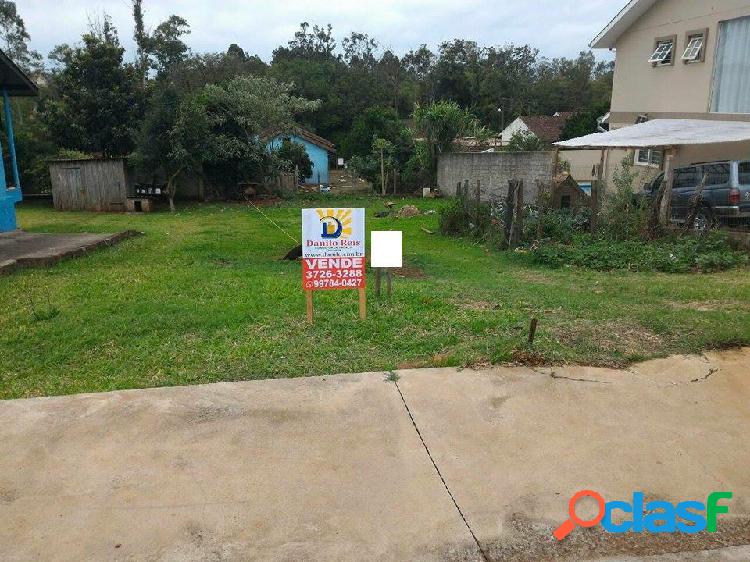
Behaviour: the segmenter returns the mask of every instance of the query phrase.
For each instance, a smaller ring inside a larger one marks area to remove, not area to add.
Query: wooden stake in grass
[[[537,328],[538,322],[538,318],[532,318],[530,324],[529,331],[528,342],[529,348],[533,345]]]
[[[366,295],[365,288],[358,288],[359,296],[359,316],[360,320],[366,319]]]
[[[306,304],[306,313],[308,322],[312,323],[314,320],[313,294],[313,290],[305,290]]]

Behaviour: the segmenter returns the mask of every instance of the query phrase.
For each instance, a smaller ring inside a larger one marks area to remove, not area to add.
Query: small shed
[[[269,150],[278,149],[281,145],[284,139],[288,139],[293,142],[303,145],[312,163],[312,175],[305,179],[305,183],[312,184],[329,184],[329,154],[335,153],[335,145],[326,139],[306,130],[297,128],[294,132],[287,133],[278,131],[265,134],[264,137],[268,139],[267,146]]]
[[[126,211],[126,202],[131,186],[132,179],[128,169],[126,158],[108,158],[106,159],[75,159],[53,160],[49,162],[54,207],[58,210],[121,211]]]
[[[585,208],[589,208],[591,204],[591,199],[589,195],[575,180],[571,175],[564,173],[554,177],[554,182],[555,186],[552,204],[552,208],[557,209],[574,211]]]

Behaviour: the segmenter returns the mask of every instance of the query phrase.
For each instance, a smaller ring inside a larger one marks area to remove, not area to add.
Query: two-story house
[[[609,124],[611,130],[654,119],[694,119],[720,121],[750,121],[750,0],[631,0],[590,44],[594,48],[605,48],[616,51],[616,66]],[[704,161],[750,157],[750,142],[686,147],[680,151],[675,165]],[[653,149],[643,149],[630,153],[640,170],[658,169],[663,166],[663,153]],[[605,176],[609,178],[626,151],[611,151],[607,159]]]

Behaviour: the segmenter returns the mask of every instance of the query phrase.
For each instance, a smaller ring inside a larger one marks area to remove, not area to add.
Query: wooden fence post
[[[665,175],[664,179],[665,185],[663,198],[661,200],[659,220],[661,226],[666,228],[669,224],[671,217],[671,205],[673,182],[673,176],[672,165],[675,155],[675,151],[673,148],[669,148],[666,153],[665,164]]]
[[[480,180],[478,178],[477,182],[475,194],[475,224],[477,228],[479,227],[480,215],[481,188]]]

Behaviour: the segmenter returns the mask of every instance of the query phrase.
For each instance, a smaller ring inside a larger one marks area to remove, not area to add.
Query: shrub
[[[600,270],[657,271],[672,273],[699,272],[713,272],[746,265],[748,259],[747,255],[732,250],[725,235],[718,233],[712,233],[705,237],[689,236],[654,241],[628,240],[621,241],[604,238],[595,239],[589,235],[576,235],[571,244],[550,243],[531,250],[532,259],[537,263],[556,268],[568,265]]]
[[[549,210],[542,215],[542,238],[564,243],[570,243],[575,235],[583,232],[588,229],[590,221],[590,211],[587,209],[576,212],[572,212],[565,210]],[[524,230],[523,237],[524,241],[529,242],[536,240],[538,228],[539,214],[536,210],[528,213],[528,216],[524,222]]]
[[[642,198],[635,197],[633,189],[637,175],[632,171],[633,165],[632,160],[626,157],[622,161],[620,166],[613,175],[613,189],[605,198],[603,207],[599,215],[598,228],[598,235],[618,241],[637,239],[644,235],[647,229],[649,210],[648,202]]]
[[[439,226],[441,234],[452,236],[467,236],[497,248],[501,247],[505,239],[503,225],[501,218],[502,212],[502,207],[488,203],[480,203],[478,208],[476,204],[461,197],[457,197],[439,211]]]

